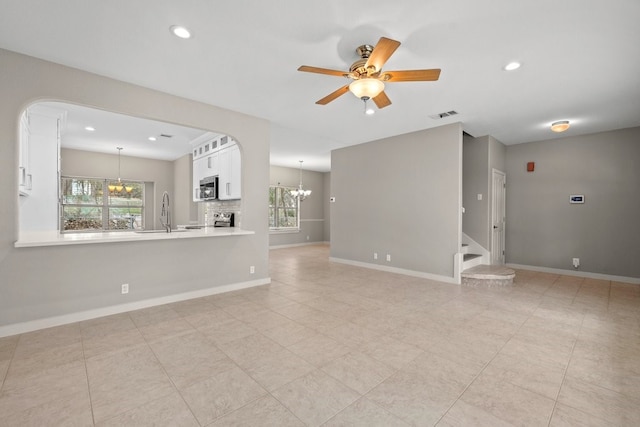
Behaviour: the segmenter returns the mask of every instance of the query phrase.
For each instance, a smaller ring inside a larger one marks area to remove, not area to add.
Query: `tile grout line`
[[[568,370],[572,362],[573,356],[574,351],[584,324],[584,321],[586,314],[583,310],[582,314],[582,318],[580,327],[576,336],[576,339],[574,340],[568,362],[564,370],[562,381],[559,388],[554,401],[554,405],[550,415],[549,414],[549,419],[547,425],[550,426],[552,420],[558,403],[558,400],[565,382]]]
[[[1,383],[0,384],[0,392],[2,392],[4,387],[5,382],[12,364],[15,357],[16,352],[21,339],[22,339],[23,334],[20,334],[16,343],[11,353],[11,357],[9,359],[9,363],[5,372]]]
[[[437,421],[434,425],[437,425],[446,415],[451,409],[460,399],[463,395],[471,386],[477,379],[491,362],[499,355],[502,350],[513,338],[520,330],[527,321],[532,317],[535,310],[533,310],[527,319],[522,322],[518,328],[500,348],[494,355],[482,368],[475,377],[474,377],[460,394]],[[536,309],[540,306],[541,302],[542,301],[538,301],[538,306],[537,304]]]
[[[458,397],[454,402],[440,418],[436,423],[436,424],[440,422],[446,415],[455,404],[482,373],[486,368],[499,354],[502,350],[513,338],[529,319],[531,319],[534,315],[535,310],[539,308],[542,303],[542,299],[539,300],[536,307],[522,324],[518,328],[504,344],[496,353],[491,359],[490,361],[486,363],[480,371],[468,385],[462,393]],[[553,283],[539,296],[544,297],[545,293],[560,279],[560,275],[554,279]],[[548,398],[548,397],[540,394],[534,391],[529,390],[520,386],[509,382],[511,384],[515,386],[531,392],[537,395]],[[577,338],[572,349],[572,353],[577,341]],[[554,401],[554,408],[555,410],[555,405],[557,398]],[[553,409],[550,415],[550,419],[553,414]],[[565,373],[568,367],[568,363],[565,369]]]
[[[81,342],[83,359],[83,365],[84,363],[86,381],[87,387],[87,391],[89,396],[89,400],[92,420],[94,427],[96,423],[93,405],[93,398],[91,392],[90,381],[88,371],[86,354],[85,353],[85,342],[84,337],[82,333],[82,329],[79,324]]]

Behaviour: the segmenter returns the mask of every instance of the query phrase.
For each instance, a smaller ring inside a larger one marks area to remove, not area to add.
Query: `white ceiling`
[[[0,19],[0,47],[270,120],[273,124],[271,156],[272,164],[295,167],[299,158],[305,160],[305,169],[329,170],[329,150],[457,121],[473,136],[492,135],[507,145],[640,125],[640,57],[638,53],[640,1],[636,0],[467,0],[431,1],[425,0],[348,2],[335,0],[315,1],[292,0],[266,1],[138,0],[134,1],[2,0]],[[357,58],[354,49],[364,43],[375,44],[381,35],[403,42],[385,66],[385,70],[442,68],[438,82],[388,83],[386,91],[393,104],[371,116],[364,116],[362,102],[349,93],[322,107],[314,102],[346,83],[342,78],[296,72],[300,64],[344,70]],[[168,30],[174,24],[187,26],[195,36],[189,40],[176,39]],[[562,135],[553,134],[547,129],[554,120],[571,120],[572,128]],[[430,115],[455,109],[460,115],[440,120],[431,120]],[[507,72],[501,68],[513,59],[523,63],[519,71]]]
[[[121,147],[123,156],[141,157],[172,161],[189,153],[192,147],[191,142],[208,134],[212,138],[216,136],[212,132],[146,119],[134,117],[92,108],[65,103],[55,102],[39,102],[29,110],[46,113],[52,110],[56,113],[64,113],[64,126],[61,139],[61,146],[65,148],[114,154],[118,153],[117,147]],[[94,131],[88,131],[86,127],[92,127]],[[155,137],[156,141],[151,141],[148,137]]]

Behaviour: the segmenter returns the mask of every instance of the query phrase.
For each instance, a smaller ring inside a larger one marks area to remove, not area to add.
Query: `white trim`
[[[313,242],[306,242],[302,243],[290,244],[279,245],[269,246],[269,249],[280,249],[285,248],[298,247],[312,245],[325,244],[329,244],[329,242],[319,241],[315,241]]]
[[[0,326],[0,338],[47,328],[117,314],[150,307],[197,298],[263,285],[272,283],[270,277],[244,282],[237,283],[177,294],[111,306],[41,319],[13,324]]]
[[[334,262],[361,267],[377,270],[405,275],[415,277],[423,278],[436,281],[459,285],[461,283],[453,277],[444,276],[423,272],[379,265],[375,264],[330,257],[329,260]]]
[[[326,220],[322,219],[300,219],[300,222],[323,222]]]
[[[580,271],[559,269],[553,268],[507,263],[505,265],[511,268],[557,274],[589,278],[614,281],[623,282],[633,284],[640,284],[640,278],[629,277],[612,275]]]
[[[278,234],[294,234],[299,233],[301,232],[300,228],[279,228],[277,229],[269,229],[269,234],[277,235]]]
[[[468,244],[468,252],[466,253],[478,254],[482,255],[482,264],[490,264],[490,251],[485,248],[465,233],[463,231],[462,236],[462,243]]]

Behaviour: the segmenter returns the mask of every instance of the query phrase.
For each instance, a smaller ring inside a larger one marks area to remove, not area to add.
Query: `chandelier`
[[[311,190],[305,190],[303,189],[302,178],[302,165],[303,161],[301,160],[298,162],[300,163],[299,176],[299,186],[297,190],[291,190],[290,193],[294,198],[298,198],[301,202],[302,201],[311,194]]]
[[[108,186],[109,192],[113,194],[118,193],[122,193],[127,194],[132,193],[133,187],[129,185],[123,184],[121,178],[121,153],[122,147],[116,147],[118,151],[118,179],[116,184],[109,184]]]

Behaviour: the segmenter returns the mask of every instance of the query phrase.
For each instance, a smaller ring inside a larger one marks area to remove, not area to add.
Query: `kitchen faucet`
[[[168,192],[164,191],[162,198],[160,221],[162,225],[166,230],[167,234],[171,232],[171,223],[170,204],[170,200]]]

